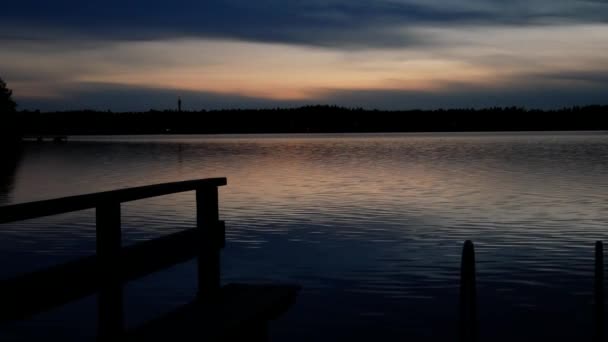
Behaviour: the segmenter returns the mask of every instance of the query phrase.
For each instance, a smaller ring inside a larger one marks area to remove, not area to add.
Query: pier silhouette
[[[261,285],[239,284],[221,285],[220,253],[225,244],[225,223],[219,219],[218,188],[227,184],[226,178],[212,178],[139,187],[0,207],[0,224],[96,208],[96,255],[86,257],[0,282],[0,322],[28,319],[34,315],[93,294],[98,295],[98,341],[166,341],[231,340],[268,341],[268,322],[282,315],[294,304],[301,287],[296,284],[271,284]],[[194,301],[130,330],[125,329],[123,290],[125,283],[167,268],[196,257],[198,268],[198,293]],[[196,190],[196,227],[126,247],[121,246],[121,203]],[[463,245],[460,271],[459,342],[480,342],[477,300],[477,279],[475,249],[472,241],[468,240]],[[605,341],[604,259],[603,243],[598,240],[595,244],[595,260],[593,293],[594,331],[594,342]]]
[[[34,315],[93,294],[98,295],[98,341],[132,340],[136,341],[197,340],[231,340],[244,337],[252,341],[266,341],[268,322],[285,312],[293,304],[300,289],[299,285],[281,284],[258,285],[236,284],[221,285],[220,252],[225,244],[225,223],[219,220],[218,187],[228,184],[224,177],[162,184],[0,207],[0,224],[60,214],[92,208],[96,208],[96,255],[79,259],[0,282],[0,322],[26,319]],[[196,257],[198,266],[198,295],[194,301],[149,323],[129,331],[125,330],[123,288],[125,283],[164,269]],[[197,226],[190,229],[126,247],[121,246],[121,203],[177,193],[196,190]]]

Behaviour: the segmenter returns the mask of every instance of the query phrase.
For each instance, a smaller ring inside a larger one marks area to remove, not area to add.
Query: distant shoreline
[[[138,134],[74,134],[66,136],[68,139],[89,138],[143,138],[147,137],[154,138],[186,138],[190,137],[194,138],[203,137],[253,137],[257,136],[282,138],[285,137],[321,137],[326,136],[331,137],[342,136],[359,136],[363,137],[368,136],[372,137],[383,136],[387,137],[405,135],[419,136],[443,134],[482,135],[490,135],[494,134],[501,135],[528,135],[541,134],[545,133],[549,135],[592,134],[604,134],[608,135],[608,130],[562,130],[558,131],[544,130],[539,130],[535,131],[440,131],[418,132],[341,132],[319,133],[214,133],[210,134],[200,133],[188,134],[184,133]],[[31,137],[26,137],[23,141],[36,141]]]
[[[55,112],[51,113],[21,112],[16,116],[18,126],[25,136],[48,135],[64,136],[73,135],[131,135],[154,134],[285,134],[312,133],[404,133],[459,132],[582,131],[608,131],[608,106],[597,106],[575,107],[556,110],[531,110],[515,107],[504,108],[388,111],[354,109],[332,106],[314,106],[289,109],[239,110],[200,111],[196,112],[154,111],[135,113],[122,113],[87,111]]]

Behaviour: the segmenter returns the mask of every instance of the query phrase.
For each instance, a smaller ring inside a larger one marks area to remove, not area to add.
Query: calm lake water
[[[460,249],[467,238],[476,244],[481,339],[486,341],[541,340],[565,341],[588,340],[592,337],[593,242],[608,239],[608,133],[550,133],[469,133],[447,134],[199,136],[74,137],[66,144],[28,143],[15,161],[6,162],[0,175],[0,205],[156,183],[211,177],[227,177],[229,185],[220,189],[221,218],[227,222],[227,246],[222,254],[223,282],[285,282],[302,284],[303,290],[291,312],[271,324],[273,341],[334,341],[375,340],[445,341],[457,339]],[[0,276],[5,278],[95,252],[94,210],[0,226]],[[193,298],[196,289],[195,263],[189,262],[127,285],[126,312],[128,326],[135,326]],[[126,244],[194,227],[194,194],[190,192],[124,204],[123,221]],[[23,322],[0,326],[2,341],[37,338],[72,340],[95,339],[96,299],[92,297]]]

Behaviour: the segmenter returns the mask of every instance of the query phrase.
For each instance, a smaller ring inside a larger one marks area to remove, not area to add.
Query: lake
[[[474,240],[476,252],[481,341],[550,340],[557,341],[591,340],[593,324],[593,242],[608,239],[608,134],[604,132],[550,132],[538,133],[338,134],[327,135],[161,136],[71,137],[67,144],[27,142],[20,154],[4,163],[0,177],[0,204],[10,204],[149,184],[212,177],[228,177],[228,186],[220,188],[220,216],[227,224],[227,245],[222,254],[223,282],[290,282],[304,286],[293,309],[270,326],[273,341],[338,341],[379,340],[444,341],[457,339],[460,254],[464,240]],[[0,226],[0,277],[7,278],[95,252],[95,211],[89,210]],[[189,262],[129,284],[126,289],[126,325],[135,326],[193,298],[196,288],[195,263]],[[195,194],[190,192],[123,204],[124,244],[130,244],[195,226]],[[95,338],[96,300],[92,297],[40,315],[29,321],[0,326],[0,338],[4,341],[44,338],[80,341]]]

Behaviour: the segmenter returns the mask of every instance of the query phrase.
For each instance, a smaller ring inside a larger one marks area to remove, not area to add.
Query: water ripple
[[[488,340],[503,341],[523,338],[515,329],[504,331],[504,321],[522,325],[549,314],[557,323],[552,336],[542,335],[541,327],[528,325],[530,335],[556,340],[584,339],[591,309],[594,240],[608,240],[608,157],[608,135],[597,133],[502,134],[325,135],[321,136],[111,137],[75,138],[65,145],[27,144],[7,193],[0,196],[4,202],[13,203],[162,182],[226,175],[230,184],[221,190],[221,216],[227,223],[227,247],[223,254],[224,281],[293,281],[305,286],[299,303],[275,331],[278,340],[307,340],[297,331],[325,331],[314,336],[314,340],[339,340],[341,327],[349,326],[363,334],[391,330],[391,336],[424,336],[422,320],[441,328],[436,334],[453,340],[462,241],[470,238],[476,242],[480,305],[484,311],[482,335]],[[95,252],[93,211],[76,213],[0,226],[0,257],[5,277]],[[123,206],[124,243],[129,244],[193,227],[196,219],[193,192],[128,203]],[[152,296],[159,302],[175,303],[182,294],[175,292],[176,284],[147,282],[132,295],[144,302]],[[185,267],[171,273],[172,280],[192,279],[193,268]],[[329,327],[321,316],[333,317]],[[576,310],[576,319],[568,315]]]

